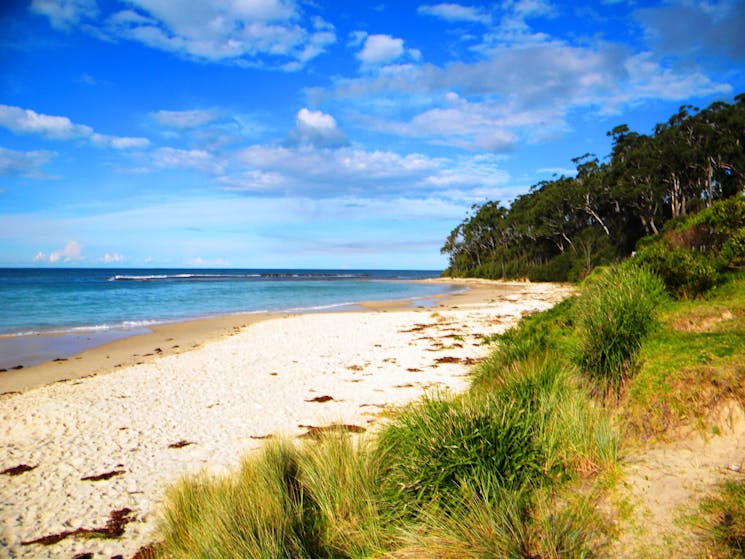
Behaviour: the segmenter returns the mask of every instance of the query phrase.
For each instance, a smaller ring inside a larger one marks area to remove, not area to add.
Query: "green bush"
[[[654,309],[665,297],[664,285],[658,276],[642,268],[630,266],[612,266],[586,287],[575,304],[579,340],[575,358],[577,363],[604,393],[611,389],[617,390],[624,378],[628,376],[642,342],[654,323]]]
[[[648,268],[662,277],[669,292],[679,299],[691,299],[702,295],[718,283],[728,268],[742,266],[745,262],[745,197],[737,196],[716,203],[693,216],[670,225],[661,236],[642,239],[637,245],[638,251],[631,261],[639,266]]]
[[[711,257],[704,253],[685,248],[667,246],[663,243],[657,243],[641,249],[630,261],[637,266],[649,269],[660,276],[664,281],[666,289],[677,299],[691,299],[701,295],[717,284],[718,279],[717,264]]]

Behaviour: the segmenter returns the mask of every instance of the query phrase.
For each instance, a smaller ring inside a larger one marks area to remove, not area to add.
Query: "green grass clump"
[[[515,400],[503,401],[492,394],[477,398],[465,396],[452,399],[428,397],[417,405],[405,410],[380,435],[381,450],[390,456],[385,482],[394,499],[407,504],[407,509],[415,509],[430,501],[447,498],[462,484],[493,478],[497,484],[509,487],[519,487],[540,479],[545,458],[534,433],[530,411],[521,408]]]
[[[183,481],[171,489],[167,495],[161,526],[166,556],[176,559],[244,557],[254,559],[266,559],[284,557],[318,557],[318,546],[313,515],[307,506],[305,491],[298,479],[297,450],[288,442],[274,442],[267,445],[259,457],[245,460],[237,474],[221,477],[201,475],[194,479]]]
[[[513,363],[526,360],[532,356],[541,355],[548,351],[559,353],[563,347],[569,347],[573,329],[573,316],[572,309],[576,298],[572,297],[562,301],[545,311],[530,315],[522,319],[518,324],[501,334],[492,337],[489,341],[498,343],[496,349],[474,369],[473,385],[485,389],[498,378],[500,372],[510,367]]]
[[[513,490],[554,484],[579,475],[594,473],[615,461],[618,442],[615,433],[600,409],[594,407],[585,393],[572,381],[570,373],[553,353],[514,363],[503,371],[489,373],[494,379],[489,390],[477,388],[456,398],[431,397],[406,409],[380,434],[381,450],[391,457],[384,475],[388,491],[411,510],[425,503],[447,499],[462,486],[480,487],[486,484]]]
[[[624,379],[630,375],[634,361],[643,341],[655,323],[654,310],[666,297],[663,283],[658,276],[644,269],[630,266],[615,266],[609,268],[584,289],[575,306],[579,342],[575,358],[576,362],[603,394],[617,393]]]
[[[431,559],[534,558],[591,558],[599,538],[599,517],[590,500],[585,498],[569,499],[562,503],[553,494],[531,490],[510,490],[494,485],[476,488],[466,485],[461,487],[457,499],[457,507],[445,514],[439,509],[422,513],[420,523],[403,533],[401,546],[388,556],[394,559]]]
[[[365,557],[384,546],[385,534],[381,526],[386,516],[380,514],[379,473],[375,460],[365,440],[354,441],[343,433],[330,433],[318,442],[298,447],[287,441],[271,442],[260,453],[245,460],[237,473],[223,477],[201,476],[183,481],[168,492],[160,530],[164,538],[164,556],[175,559],[202,557],[211,559],[240,557],[251,559]]]

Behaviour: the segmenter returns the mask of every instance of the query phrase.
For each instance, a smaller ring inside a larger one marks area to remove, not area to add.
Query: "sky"
[[[449,232],[463,220],[472,205],[495,199],[506,204],[542,180],[574,172],[571,159],[589,152],[602,160],[611,152],[608,131],[621,124],[647,134],[686,103],[702,108],[717,100],[729,102],[745,90],[745,5],[742,0],[577,3],[546,0],[505,0],[501,2],[439,2],[423,0],[34,0],[2,3],[0,10],[0,266],[444,269],[448,260],[439,251]]]

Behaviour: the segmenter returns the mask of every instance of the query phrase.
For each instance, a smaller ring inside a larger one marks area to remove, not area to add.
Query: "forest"
[[[612,139],[612,152],[602,161],[590,153],[574,158],[576,174],[537,183],[506,207],[499,201],[489,201],[472,207],[468,215],[449,235],[440,252],[449,256],[449,266],[442,275],[493,278],[527,278],[534,281],[577,281],[586,276],[594,267],[621,260],[634,252],[640,240],[646,237],[657,237],[688,215],[710,207],[716,201],[732,197],[745,191],[745,93],[741,93],[730,103],[718,101],[702,110],[685,104],[665,123],[657,124],[650,135],[632,132],[627,125],[620,125],[607,133]]]

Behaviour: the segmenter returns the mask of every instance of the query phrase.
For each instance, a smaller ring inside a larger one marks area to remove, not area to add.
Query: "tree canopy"
[[[745,93],[735,96],[734,103],[716,102],[702,110],[689,105],[682,106],[667,122],[656,125],[651,135],[631,131],[627,125],[620,125],[607,133],[612,139],[612,150],[603,163],[592,154],[586,154],[572,160],[576,167],[575,177],[563,176],[536,184],[506,207],[496,200],[474,205],[464,220],[451,232],[440,251],[450,257],[446,275],[498,278],[527,277],[534,280],[576,280],[588,273],[594,266],[608,263],[628,256],[642,237],[659,234],[666,224],[710,206],[716,201],[745,192],[745,97]]]

